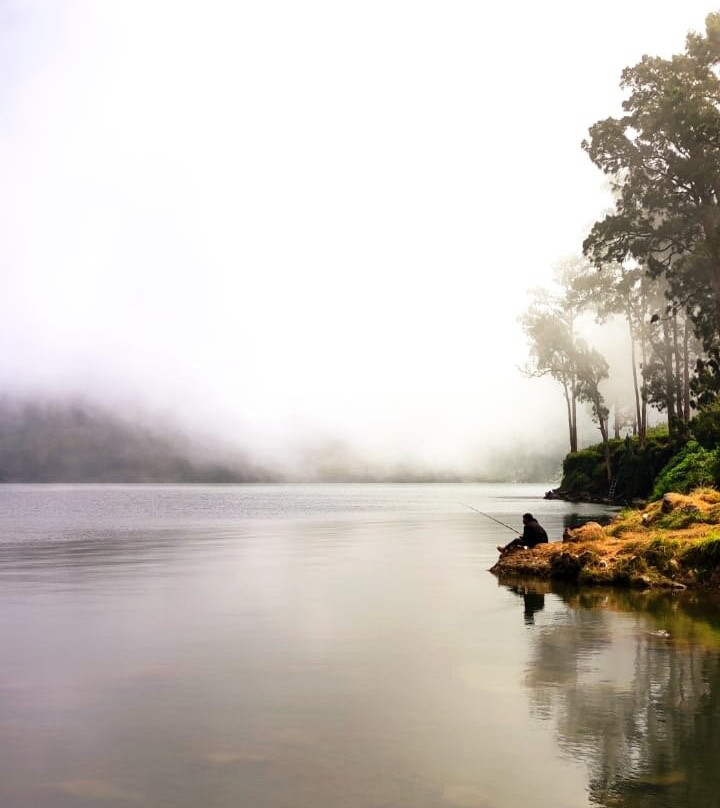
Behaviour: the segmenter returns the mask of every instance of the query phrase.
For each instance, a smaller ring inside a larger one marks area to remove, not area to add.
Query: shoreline
[[[700,589],[720,590],[720,492],[710,489],[700,489],[690,495],[670,494],[642,509],[623,511],[604,526],[594,521],[565,532],[563,539],[529,549],[514,550],[499,558],[489,571],[496,575],[517,575],[571,582],[591,586],[617,586],[641,589],[660,588],[671,590]]]
[[[648,501],[644,499],[635,499],[630,502],[616,497],[604,497],[594,496],[587,494],[580,494],[562,490],[558,488],[549,490],[545,492],[543,499],[548,500],[555,500],[573,503],[582,503],[608,505],[611,506],[624,505],[627,507],[633,507],[644,508]]]

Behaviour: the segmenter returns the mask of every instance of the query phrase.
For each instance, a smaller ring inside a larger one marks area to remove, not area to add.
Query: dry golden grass
[[[704,488],[687,495],[667,494],[660,501],[649,504],[644,510],[625,510],[604,528],[594,521],[565,533],[564,542],[554,542],[529,550],[518,550],[501,558],[492,571],[571,579],[593,584],[609,583],[639,586],[666,586],[681,587],[698,584],[717,586],[720,582],[720,491]]]

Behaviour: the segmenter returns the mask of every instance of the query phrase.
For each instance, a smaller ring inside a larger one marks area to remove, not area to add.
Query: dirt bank
[[[593,522],[565,533],[562,541],[554,541],[531,550],[515,550],[501,557],[491,570],[495,574],[529,575],[535,578],[550,578],[592,585],[618,585],[642,588],[661,587],[681,589],[695,587],[720,589],[720,492],[713,489],[699,489],[690,495],[670,494],[641,510],[625,510],[605,527]]]

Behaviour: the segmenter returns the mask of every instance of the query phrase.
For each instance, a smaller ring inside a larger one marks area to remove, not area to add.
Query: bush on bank
[[[615,493],[615,500],[629,502],[635,499],[646,499],[652,494],[656,479],[677,451],[677,447],[670,439],[666,429],[661,428],[649,431],[645,446],[640,448],[637,438],[614,439],[610,441],[610,458],[613,477],[617,478]],[[608,482],[602,443],[567,455],[563,463],[563,476],[559,491],[568,498],[585,499],[602,499],[608,496]]]

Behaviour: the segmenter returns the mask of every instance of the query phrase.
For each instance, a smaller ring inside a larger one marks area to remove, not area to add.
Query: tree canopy
[[[623,263],[630,256],[645,266],[651,275],[666,275],[671,297],[685,306],[708,344],[716,344],[720,325],[720,73],[720,12],[707,16],[705,35],[689,33],[684,53],[667,58],[644,56],[637,65],[623,70],[621,86],[630,92],[623,104],[624,116],[597,121],[590,129],[590,138],[582,144],[592,161],[610,177],[615,197],[615,209],[594,225],[582,248],[598,267],[611,261]]]
[[[695,433],[718,454],[718,482],[720,478],[720,433],[717,429],[720,397],[720,12],[707,15],[704,32],[688,34],[683,52],[666,58],[648,55],[621,73],[621,86],[626,92],[621,115],[595,122],[582,146],[594,164],[608,176],[614,199],[613,208],[594,224],[583,244],[584,259],[573,262],[554,278],[559,295],[534,291],[533,301],[521,320],[530,345],[529,375],[549,375],[561,385],[567,408],[571,456],[578,455],[576,405],[585,403],[600,431],[609,496],[625,473],[624,492],[633,494],[648,487],[648,474],[637,474],[639,453],[643,452],[642,468],[656,473],[666,459],[649,434],[649,411],[666,414],[668,449],[679,453]],[[627,349],[624,359],[611,344],[614,366],[583,338],[589,333],[598,340],[598,326],[611,322],[625,327]],[[628,426],[637,438],[637,457],[629,439],[611,444],[611,424],[617,440]],[[607,395],[607,377],[613,377],[611,397]],[[613,454],[621,450],[625,470]],[[700,417],[691,418],[692,410],[700,410]],[[596,325],[586,328],[590,316]]]

